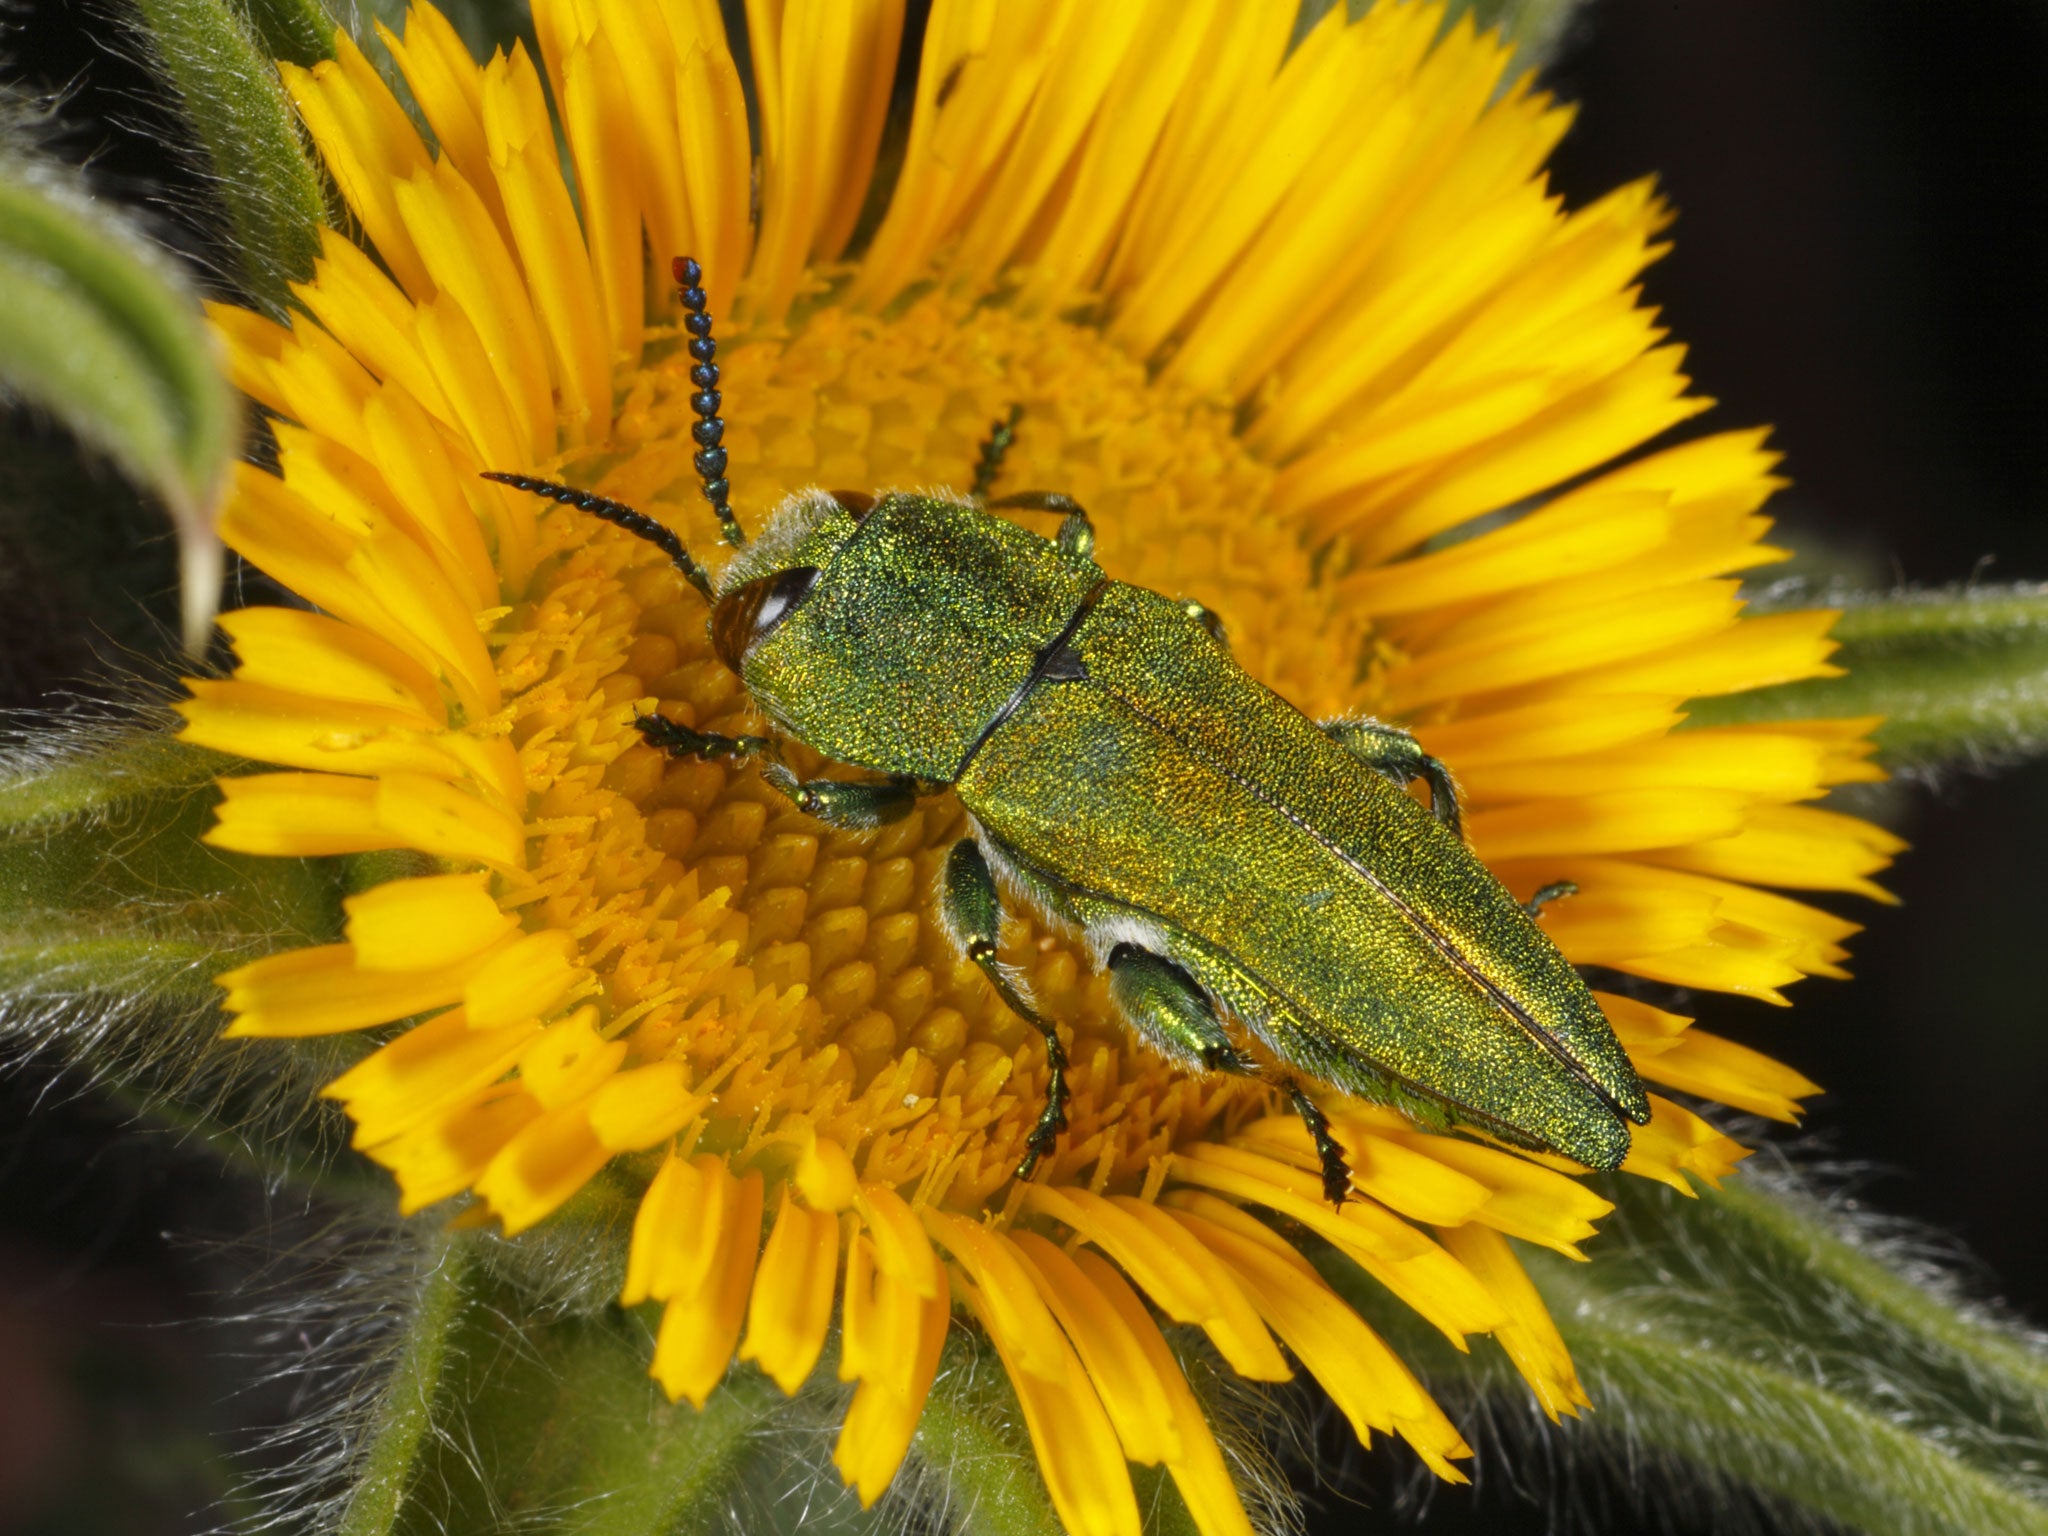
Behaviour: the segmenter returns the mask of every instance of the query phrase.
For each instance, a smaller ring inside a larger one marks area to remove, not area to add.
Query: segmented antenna
[[[992,488],[1006,454],[1014,439],[1015,430],[1023,414],[1022,404],[1012,404],[1004,417],[992,423],[989,437],[981,443],[969,495],[978,500],[986,498]]]
[[[745,536],[728,504],[727,450],[721,445],[724,423],[718,414],[722,399],[718,387],[720,371],[715,361],[717,350],[699,263],[690,256],[678,256],[672,262],[672,273],[680,288],[679,299],[686,311],[683,325],[691,338],[687,346],[694,363],[689,376],[696,391],[689,400],[698,419],[691,431],[699,450],[692,459],[706,497],[720,522],[726,542],[736,548],[744,546]]]
[[[678,570],[707,601],[716,600],[711,578],[689,553],[678,535],[655,519],[618,502],[572,486],[518,474],[484,471],[480,477],[589,513],[661,548]]]

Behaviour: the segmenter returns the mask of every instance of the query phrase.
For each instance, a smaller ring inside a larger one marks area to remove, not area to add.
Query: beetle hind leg
[[[1319,1158],[1324,1195],[1335,1207],[1341,1208],[1351,1189],[1351,1174],[1345,1151],[1330,1129],[1328,1118],[1319,1105],[1298,1085],[1285,1085],[1290,1104],[1309,1132]]]
[[[1186,971],[1160,955],[1131,943],[1118,943],[1111,951],[1106,962],[1111,1000],[1130,1025],[1161,1054],[1192,1070],[1253,1075],[1258,1067],[1233,1045],[1210,998]]]
[[[1067,1128],[1066,1052],[1053,1023],[1042,1016],[1021,993],[996,956],[1002,910],[999,892],[984,855],[972,838],[964,838],[951,849],[942,877],[941,913],[949,929],[970,960],[982,971],[1005,1004],[1044,1036],[1048,1071],[1046,1102],[1027,1140],[1025,1153],[1016,1170],[1018,1180],[1029,1179],[1042,1158],[1053,1151],[1060,1133]]]
[[[1461,835],[1461,810],[1454,780],[1444,764],[1424,751],[1412,733],[1373,719],[1323,721],[1320,728],[1342,747],[1396,785],[1405,786],[1420,776],[1429,786],[1432,814],[1455,835]]]

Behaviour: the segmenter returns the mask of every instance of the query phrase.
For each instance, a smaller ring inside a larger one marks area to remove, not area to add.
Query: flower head
[[[870,1501],[904,1458],[954,1310],[979,1318],[1012,1376],[1055,1503],[1075,1531],[1136,1529],[1126,1460],[1168,1466],[1204,1531],[1245,1530],[1237,1493],[1158,1320],[1190,1325],[1243,1377],[1315,1376],[1360,1433],[1395,1432],[1446,1478],[1467,1447],[1405,1366],[1328,1287],[1274,1215],[1356,1263],[1453,1340],[1491,1333],[1554,1416],[1586,1400],[1509,1238],[1575,1255],[1608,1206],[1560,1160],[1425,1130],[1388,1108],[1329,1099],[1357,1196],[1333,1211],[1303,1127],[1255,1081],[1185,1074],[1135,1040],[1071,936],[1013,921],[1002,950],[1067,1043],[1071,1128],[1029,1185],[1013,1176],[1046,1089],[1046,1050],[934,920],[933,879],[963,814],[944,796],[870,835],[821,827],[747,769],[655,752],[633,723],[649,710],[702,732],[759,729],[740,681],[712,653],[702,600],[648,542],[479,478],[487,470],[565,479],[636,506],[709,553],[719,537],[692,470],[690,383],[667,258],[696,254],[719,317],[733,510],[750,529],[799,488],[966,487],[990,422],[1023,407],[999,488],[1054,487],[1091,509],[1110,574],[1215,609],[1243,666],[1315,717],[1369,714],[1410,726],[1462,779],[1471,844],[1520,899],[1559,879],[1580,888],[1542,919],[1570,960],[1609,973],[1772,1000],[1801,974],[1836,974],[1852,925],[1762,886],[1865,892],[1896,845],[1871,826],[1800,803],[1871,769],[1861,721],[1678,731],[1686,699],[1826,673],[1828,614],[1744,618],[1732,574],[1780,556],[1762,541],[1773,459],[1752,431],[1639,450],[1703,408],[1634,287],[1667,219],[1646,185],[1567,211],[1540,171],[1570,114],[1506,72],[1505,47],[1424,3],[1332,12],[1290,51],[1293,4],[935,7],[904,141],[883,149],[904,18],[891,1],[750,6],[758,144],[715,4],[541,0],[540,47],[474,65],[439,12],[421,4],[389,44],[438,151],[355,46],[286,82],[371,249],[333,232],[292,327],[219,307],[239,384],[277,418],[278,472],[245,467],[222,532],[238,552],[317,607],[230,612],[237,675],[191,685],[186,735],[283,769],[224,780],[216,844],[273,855],[409,850],[419,870],[351,897],[346,942],[262,960],[225,977],[236,1035],[298,1036],[402,1025],[330,1087],[413,1211],[462,1195],[513,1233],[543,1220],[610,1162],[644,1183],[623,1300],[663,1306],[652,1371],[671,1395],[702,1403],[738,1355],[793,1392],[818,1366],[837,1306],[840,1378],[857,1383],[835,1460]],[[1609,1020],[1648,1082],[1784,1120],[1812,1083],[1669,1012],[1603,990]],[[1725,1172],[1744,1151],[1688,1108],[1657,1095],[1625,1168],[1676,1184]]]

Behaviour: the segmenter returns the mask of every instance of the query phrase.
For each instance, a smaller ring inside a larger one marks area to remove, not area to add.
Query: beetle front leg
[[[772,744],[766,737],[725,735],[700,732],[660,715],[643,715],[635,718],[634,724],[648,745],[664,752],[671,758],[697,758],[744,763],[770,748]]]
[[[948,927],[966,954],[981,970],[1005,1004],[1044,1036],[1048,1070],[1046,1103],[1026,1143],[1026,1152],[1016,1171],[1017,1179],[1029,1179],[1042,1156],[1050,1154],[1067,1123],[1066,1053],[1054,1025],[1037,1012],[1017,989],[996,958],[1001,914],[1000,895],[986,860],[972,837],[955,844],[947,858],[941,893],[941,913]]]
[[[801,781],[782,763],[770,763],[763,768],[763,777],[793,803],[798,810],[829,825],[846,830],[869,830],[900,819],[912,809],[921,790],[916,780],[900,776],[881,781],[850,781],[825,778]]]
[[[1336,742],[1396,785],[1405,786],[1419,776],[1429,785],[1432,813],[1455,835],[1461,835],[1461,811],[1455,784],[1445,764],[1424,752],[1416,738],[1405,730],[1370,719],[1322,721],[1320,728]]]

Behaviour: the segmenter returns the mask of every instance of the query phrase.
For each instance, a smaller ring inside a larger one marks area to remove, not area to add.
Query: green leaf
[[[463,1234],[438,1240],[428,1254],[403,1337],[367,1425],[350,1433],[362,1445],[338,1530],[345,1536],[512,1529],[596,1536],[672,1536],[716,1528],[742,1481],[767,1484],[757,1458],[778,1453],[774,1428],[792,1412],[788,1401],[758,1373],[742,1368],[700,1410],[669,1403],[647,1375],[653,1339],[640,1318],[612,1307],[591,1315],[552,1315],[481,1258],[485,1237]]]
[[[87,447],[103,455],[162,502],[177,529],[185,584],[185,632],[188,649],[202,647],[218,595],[222,560],[212,518],[239,440],[239,407],[219,367],[191,290],[170,262],[112,214],[62,185],[40,165],[17,154],[0,154],[0,389],[54,415]]]
[[[1341,1261],[1328,1264],[1331,1279],[1381,1324],[1446,1401],[1473,1397],[1490,1405],[1492,1421],[1552,1436],[1548,1454],[1516,1457],[1521,1467],[1555,1459],[1624,1472],[1628,1494],[1646,1510],[1681,1492],[1704,1509],[1758,1497],[1870,1536],[2048,1532],[2048,1360],[2033,1341],[1965,1304],[1914,1249],[1780,1181],[1745,1175],[1693,1202],[1641,1180],[1608,1179],[1620,1207],[1582,1265],[1526,1249],[1523,1255],[1594,1401],[1594,1411],[1553,1431],[1542,1431],[1527,1394],[1498,1349],[1486,1344],[1458,1357]]]
[[[247,0],[247,16],[257,33],[266,55],[310,68],[314,63],[334,57],[334,37],[341,24],[320,0]]]
[[[223,198],[244,288],[261,307],[281,318],[289,301],[289,283],[310,278],[327,214],[322,179],[301,138],[297,121],[269,53],[228,0],[135,0],[143,34],[177,92]],[[308,13],[312,0],[267,0],[260,11],[266,42],[303,61],[323,56],[332,44],[314,37],[319,23]]]
[[[339,862],[256,858],[211,849],[200,841],[217,795],[210,782],[225,760],[156,734],[52,720],[0,762],[0,1055],[60,1061],[149,1118],[187,1133],[273,1178],[330,1184],[339,1193],[360,1193],[363,1164],[340,1150],[346,1137],[337,1109],[317,1098],[318,1088],[364,1048],[351,1038],[290,1043],[222,1042],[215,975],[266,953],[340,937],[344,867]],[[389,1202],[388,1186],[379,1179],[377,1198]]]
[[[2048,585],[1983,586],[1848,597],[1833,634],[1842,647],[1832,659],[1847,674],[1692,702],[1688,707],[1692,725],[1884,715],[1877,734],[1882,760],[1896,770],[1920,774],[1953,764],[1993,768],[2048,752]]]

